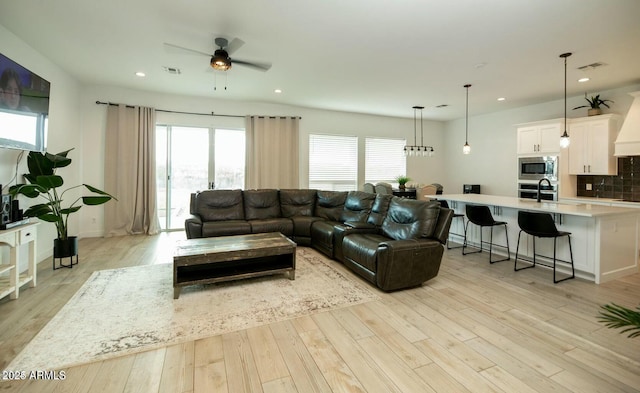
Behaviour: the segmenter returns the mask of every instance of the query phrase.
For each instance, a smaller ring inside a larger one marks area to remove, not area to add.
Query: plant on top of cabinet
[[[601,110],[600,105],[610,108],[607,102],[613,103],[613,101],[608,99],[601,99],[599,94],[594,96],[588,97],[585,91],[585,99],[590,105],[583,105],[573,108],[573,110],[584,108],[590,108],[588,111],[588,116],[600,115],[602,113]]]

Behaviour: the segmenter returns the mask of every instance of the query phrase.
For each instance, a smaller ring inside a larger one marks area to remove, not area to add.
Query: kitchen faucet
[[[537,201],[538,203],[541,202],[541,185],[543,181],[546,181],[550,188],[551,186],[551,184],[548,178],[543,178],[538,182],[537,191]]]

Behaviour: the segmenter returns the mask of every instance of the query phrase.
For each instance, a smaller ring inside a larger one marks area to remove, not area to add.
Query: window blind
[[[365,138],[365,182],[374,184],[378,182],[387,182],[397,186],[396,177],[400,175],[406,175],[406,160],[403,149],[406,143],[406,139],[378,138]]]
[[[309,137],[309,188],[313,189],[343,191],[357,190],[357,137],[351,136],[324,135],[318,134],[311,134]]]

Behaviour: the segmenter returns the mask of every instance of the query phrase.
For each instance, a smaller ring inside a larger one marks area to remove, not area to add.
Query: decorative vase
[[[78,238],[75,236],[71,236],[66,239],[54,239],[54,258],[66,258],[78,255]]]
[[[588,116],[593,116],[600,115],[602,112],[600,108],[590,108],[592,109],[588,109]]]

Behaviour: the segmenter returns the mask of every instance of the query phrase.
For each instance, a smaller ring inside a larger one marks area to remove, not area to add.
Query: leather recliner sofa
[[[354,191],[347,192],[296,189],[286,190],[209,190],[191,194],[190,217],[185,222],[185,228],[188,238],[196,238],[271,232],[280,232],[300,245],[310,246],[332,258],[341,261],[354,272],[385,291],[389,291],[416,286],[437,275],[441,261],[453,214],[452,210],[440,207],[439,203],[411,200],[385,195]]]

